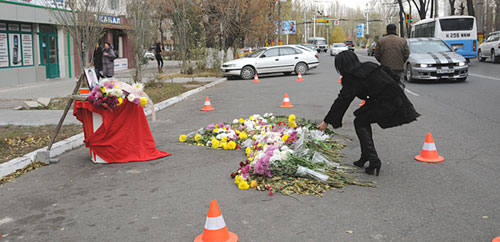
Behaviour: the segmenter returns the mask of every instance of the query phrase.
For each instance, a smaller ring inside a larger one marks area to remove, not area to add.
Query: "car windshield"
[[[345,44],[341,43],[337,44],[334,44],[333,47],[345,47]]]
[[[444,52],[449,52],[453,51],[442,41],[438,40],[431,40],[429,41],[410,41],[409,44],[410,51],[411,53],[415,53]]]
[[[253,58],[257,57],[262,54],[262,53],[266,51],[266,49],[260,49],[258,50],[253,53],[247,56]]]
[[[319,45],[326,45],[326,41],[324,40],[317,40],[316,44],[317,43]]]

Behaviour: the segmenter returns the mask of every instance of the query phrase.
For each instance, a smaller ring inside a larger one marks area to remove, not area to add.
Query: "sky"
[[[365,9],[368,2],[368,0],[338,0],[339,3],[342,4],[349,6],[354,6],[362,8],[360,9]],[[328,6],[332,3],[336,1],[337,0],[312,0],[315,2],[319,4],[324,4],[322,5]]]

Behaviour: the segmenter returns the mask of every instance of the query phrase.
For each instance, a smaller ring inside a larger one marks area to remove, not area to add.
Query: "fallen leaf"
[[[355,233],[351,230],[347,230],[349,231],[346,231],[346,233],[351,234]]]

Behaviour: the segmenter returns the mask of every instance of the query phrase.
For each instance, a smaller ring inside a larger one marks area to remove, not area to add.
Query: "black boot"
[[[368,160],[369,159],[362,156],[358,161],[353,162],[354,165],[358,167],[364,167],[365,164]]]
[[[363,167],[366,161],[370,161],[370,165],[364,170],[369,174],[373,174],[376,169],[378,175],[381,165],[380,161],[373,142],[372,135],[371,125],[369,124],[362,125],[355,121],[355,130],[360,142],[361,152],[361,159],[353,164],[357,165],[355,166]]]

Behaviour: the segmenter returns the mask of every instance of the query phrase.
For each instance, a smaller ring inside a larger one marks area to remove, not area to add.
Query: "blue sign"
[[[296,22],[295,20],[292,20],[288,21],[281,21],[282,25],[281,27],[282,29],[281,33],[284,34],[296,34]],[[277,21],[275,21],[275,28],[276,28],[274,32],[276,34],[278,34],[279,22]]]
[[[364,35],[364,24],[357,24],[356,29],[356,36],[359,37],[363,37]]]
[[[95,20],[100,22],[104,24],[121,25],[121,19],[120,17],[108,16],[99,15],[95,15]]]

